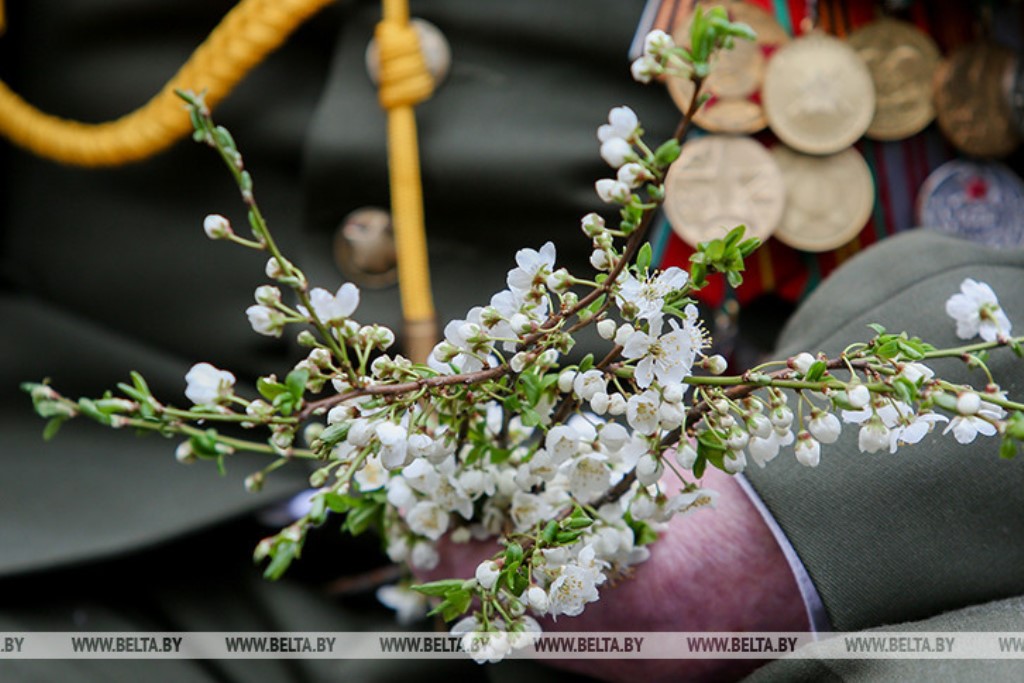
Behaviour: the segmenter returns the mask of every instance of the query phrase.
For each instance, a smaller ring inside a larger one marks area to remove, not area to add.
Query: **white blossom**
[[[447,530],[449,525],[449,513],[433,501],[425,500],[416,503],[406,514],[405,520],[410,529],[415,533],[435,541],[439,539]]]
[[[603,573],[589,565],[593,558],[593,547],[587,546],[580,554],[579,561],[566,564],[552,582],[548,591],[549,613],[556,617],[561,614],[576,616],[583,612],[585,604],[595,601],[599,598],[597,587],[604,579]]]
[[[642,282],[629,273],[625,273],[620,279],[620,285],[616,294],[616,299],[620,308],[630,304],[636,311],[636,316],[642,319],[650,320],[661,315],[666,296],[685,287],[688,281],[688,273],[677,267],[673,266],[658,274]]]
[[[679,327],[675,320],[670,320],[671,331],[661,336],[662,318],[658,315],[650,321],[649,332],[635,331],[626,341],[622,353],[626,359],[639,359],[635,372],[636,383],[641,388],[648,388],[655,379],[661,384],[677,384],[690,374],[696,350],[692,346],[692,338],[687,330]]]
[[[554,244],[549,241],[542,246],[540,250],[525,248],[518,251],[515,258],[518,267],[509,272],[507,276],[507,284],[513,292],[527,292],[535,286],[543,285],[547,277],[552,273],[556,257],[556,250]]]
[[[325,324],[337,323],[349,318],[358,306],[360,298],[360,291],[353,283],[344,283],[333,296],[327,289],[315,288],[310,291],[309,297],[313,311],[318,319]]]
[[[396,611],[396,618],[401,625],[408,625],[426,616],[428,605],[427,596],[402,585],[385,585],[379,587],[376,592],[377,599],[385,606]]]
[[[979,433],[984,436],[994,436],[998,431],[995,423],[1006,417],[1005,409],[986,401],[982,401],[979,408],[975,414],[958,416],[953,418],[944,430],[943,435],[952,431],[955,439],[961,444],[971,444]]]
[[[219,369],[209,363],[204,362],[193,365],[185,377],[187,385],[185,391],[186,397],[197,405],[202,405],[218,403],[231,397],[236,379],[231,372]]]
[[[368,492],[382,488],[388,482],[388,473],[381,463],[379,456],[375,455],[371,455],[366,458],[362,467],[355,473],[354,478],[359,487],[359,491]]]
[[[532,585],[526,592],[526,599],[530,607],[538,614],[544,614],[548,609],[548,598],[543,589],[536,585]]]
[[[592,369],[583,373],[577,374],[573,383],[573,389],[576,395],[585,401],[590,401],[597,393],[606,391],[607,387],[607,380],[602,370]]]
[[[640,394],[636,394],[630,397],[626,404],[627,423],[638,433],[647,436],[655,433],[659,425],[659,417],[660,397],[656,391],[648,390]]]
[[[440,560],[439,554],[434,544],[430,542],[421,540],[416,542],[412,547],[409,561],[413,567],[428,571],[436,568]]]
[[[960,292],[951,296],[945,304],[946,313],[956,321],[956,335],[962,339],[970,339],[979,335],[984,341],[994,342],[1000,334],[1009,335],[1011,331],[1011,323],[1000,306],[995,294],[989,285],[967,278],[961,283]]]
[[[575,459],[571,464],[568,474],[568,488],[571,495],[582,503],[588,503],[605,493],[610,483],[610,472],[603,459],[592,454]]]

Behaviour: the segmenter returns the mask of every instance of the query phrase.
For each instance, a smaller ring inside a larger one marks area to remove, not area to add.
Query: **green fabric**
[[[999,460],[997,439],[979,437],[972,445],[960,445],[939,426],[925,441],[894,453],[861,454],[856,446],[857,428],[846,425],[839,443],[822,451],[821,465],[811,470],[784,455],[764,469],[750,468],[748,476],[811,573],[835,630],[852,630],[925,618],[947,611],[1024,594],[1024,508],[1020,504],[1024,478],[1024,460]],[[802,351],[836,353],[848,342],[872,335],[865,325],[875,321],[894,331],[906,330],[941,345],[957,345],[954,323],[944,313],[944,302],[967,276],[986,281],[993,287],[1011,320],[1024,321],[1024,299],[1018,296],[1024,282],[1024,255],[1019,251],[993,251],[919,230],[869,250],[835,274],[795,315],[782,335],[782,356]],[[991,367],[1012,395],[1022,395],[1024,379],[1019,359],[1006,351],[992,354]],[[982,372],[967,373],[958,360],[934,364],[948,378],[985,382]]]
[[[767,664],[746,679],[744,683],[773,683],[780,680],[789,683],[828,683],[832,682],[855,683],[904,683],[908,681],[928,681],[938,683],[990,683],[994,681],[1018,681],[1024,679],[1024,662],[1009,660],[914,660],[910,659],[840,660],[808,660],[780,660]],[[866,635],[890,632],[975,632],[981,631],[1018,632],[1024,630],[1024,598],[1019,597],[947,612],[927,619],[864,631]]]

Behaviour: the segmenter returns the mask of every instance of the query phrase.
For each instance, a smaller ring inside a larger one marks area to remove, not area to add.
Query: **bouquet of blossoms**
[[[273,240],[253,194],[253,181],[228,131],[214,124],[201,95],[185,94],[197,139],[215,148],[233,173],[248,211],[251,238],[238,235],[224,216],[210,215],[203,225],[209,237],[267,252],[266,277],[246,313],[256,333],[278,337],[293,325],[309,355],[281,377],[271,374],[257,379],[257,395],[241,395],[231,372],[200,362],[185,377],[189,407],[175,407],[155,397],[140,374],[101,398],[70,400],[45,384],[26,385],[51,437],[66,419],[83,415],[106,425],[176,438],[179,461],[211,460],[221,466],[237,451],[267,454],[270,463],[246,481],[255,490],[274,470],[297,461],[311,462],[309,512],[259,544],[254,554],[269,578],[278,578],[300,554],[309,531],[337,514],[352,535],[375,528],[390,558],[422,572],[439,565],[439,545],[491,540],[493,551],[470,576],[385,588],[381,599],[405,610],[432,605],[481,661],[499,659],[541,631],[536,616],[578,616],[608,582],[649,557],[649,546],[669,519],[715,503],[715,493],[699,484],[707,468],[741,473],[751,459],[761,467],[785,451],[810,468],[844,428],[858,430],[861,451],[878,452],[917,442],[938,426],[964,444],[981,434],[1003,438],[1003,456],[1013,457],[1024,432],[1024,405],[1008,399],[985,369],[985,351],[1005,345],[1020,355],[1020,345],[989,286],[968,279],[946,304],[959,336],[983,341],[952,349],[937,349],[917,337],[876,327],[874,336],[831,358],[806,352],[729,376],[724,358],[707,353],[711,342],[691,297],[715,272],[735,286],[742,280],[743,260],[759,245],[738,226],[700,246],[689,268],[653,269],[645,232],[665,193],[663,181],[701,98],[697,96],[672,140],[649,146],[635,112],[617,106],[597,131],[601,155],[617,173],[596,183],[597,195],[618,212],[615,221],[593,212],[580,220],[596,274],[575,274],[560,266],[553,243],[518,251],[504,290],[444,328],[444,338],[423,365],[391,351],[396,335],[383,326],[358,322],[360,291],[350,282],[333,291],[312,286]],[[752,35],[748,27],[730,22],[720,8],[694,17],[690,49],[682,49],[662,32],[651,33],[632,73],[639,81],[666,74],[693,79],[698,94],[713,52]],[[962,358],[986,371],[988,385],[979,389],[944,381],[928,364],[939,357]],[[607,353],[569,361],[577,332],[591,325],[607,343]]]

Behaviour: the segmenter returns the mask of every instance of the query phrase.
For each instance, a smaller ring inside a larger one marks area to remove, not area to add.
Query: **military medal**
[[[776,145],[772,150],[772,154],[780,169],[785,185],[785,207],[779,227],[773,236],[786,244],[803,251],[818,252],[840,248],[858,235],[869,219],[874,203],[875,192],[871,172],[860,153],[852,147],[834,155],[822,156],[807,155],[794,151],[783,145]]]
[[[390,214],[385,210],[377,208],[363,208],[353,212],[344,219],[336,232],[334,242],[334,258],[339,270],[350,280],[363,287],[376,288],[391,286],[397,282],[397,259],[396,246]]]
[[[940,64],[935,74],[934,93],[938,125],[950,142],[965,154],[983,158],[996,158],[1006,156],[1018,146],[1019,138],[1011,117],[1010,108],[1006,95],[1014,73],[1014,54],[1007,48],[988,42],[976,42],[957,49],[949,58]]]
[[[779,139],[796,150],[810,154],[832,154],[848,147],[863,135],[872,121],[875,109],[874,85],[867,67],[853,49],[838,39],[816,31],[784,45],[774,56],[767,66],[762,96],[769,126]]]
[[[696,5],[704,9],[719,6],[726,8],[731,21],[745,22],[757,33],[757,43],[737,39],[733,48],[716,53],[703,90],[712,96],[694,117],[694,122],[705,130],[723,133],[754,133],[766,127],[767,121],[758,96],[761,90],[768,54],[781,45],[789,41],[789,37],[771,14],[758,7],[739,0],[709,0]],[[681,111],[687,112],[694,93],[692,80],[672,76],[667,83],[670,94]],[[679,24],[674,37],[678,45],[688,45],[690,21]]]
[[[885,141],[897,140],[911,136],[923,130],[935,116],[932,100],[932,83],[940,58],[938,47],[930,37],[908,22],[884,18],[858,29],[849,36],[848,43],[868,66],[876,92],[876,112],[865,134],[870,138]]]
[[[664,211],[677,235],[691,245],[725,235],[727,231],[740,224],[747,225],[747,234],[764,240],[775,230],[782,215],[784,204],[784,189],[782,176],[770,153],[759,143],[746,136],[707,135],[687,141],[678,160],[670,167],[665,180],[666,196]]]
[[[942,165],[929,176],[920,190],[917,203],[918,219],[921,226],[995,247],[1010,248],[1024,246],[1024,182],[1006,166],[996,162],[979,162],[964,160],[953,160]]]

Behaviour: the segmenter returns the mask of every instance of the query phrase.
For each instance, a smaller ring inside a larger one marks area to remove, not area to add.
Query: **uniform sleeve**
[[[810,470],[791,457],[781,457],[764,469],[750,468],[747,477],[792,544],[818,590],[834,630],[845,631],[927,618],[954,609],[1024,594],[1024,532],[1024,461],[999,459],[997,439],[980,437],[971,445],[961,445],[937,428],[918,445],[902,447],[895,453],[866,454],[858,451],[856,426],[845,425],[839,442],[823,449],[820,466]],[[994,251],[923,231],[914,231],[863,253],[829,279],[795,315],[783,333],[779,355],[783,357],[803,351],[837,354],[851,341],[871,338],[867,323],[878,322],[891,331],[905,330],[942,346],[958,346],[954,322],[944,313],[944,303],[968,276],[992,285],[1011,320],[1024,321],[1024,301],[1018,295],[1024,282],[1024,254],[1018,251]],[[989,365],[1010,394],[1019,396],[1024,384],[1023,363],[1007,350],[994,351]],[[946,379],[985,384],[981,371],[968,372],[958,360],[933,364]]]

